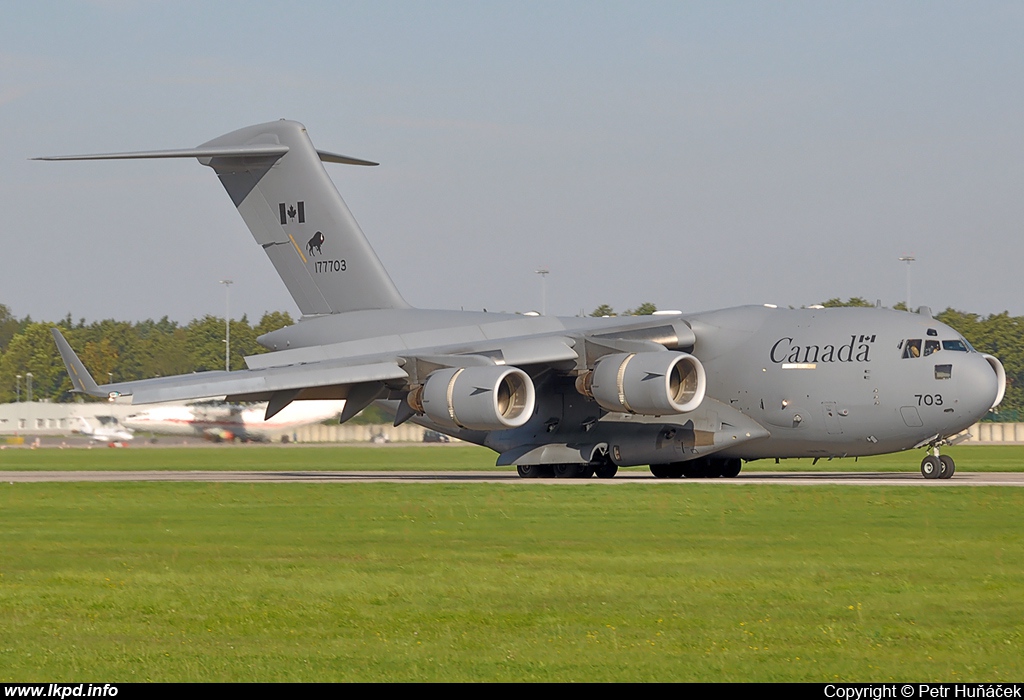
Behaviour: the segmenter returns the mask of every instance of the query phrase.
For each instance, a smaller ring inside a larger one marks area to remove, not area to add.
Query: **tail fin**
[[[304,316],[368,309],[409,308],[406,304],[320,162],[377,165],[373,163],[314,149],[303,124],[282,120],[236,130],[192,149],[46,158],[42,160],[194,157],[213,168],[256,240],[263,248]]]

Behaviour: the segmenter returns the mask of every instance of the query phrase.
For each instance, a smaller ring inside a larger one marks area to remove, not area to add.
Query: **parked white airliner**
[[[334,418],[343,410],[345,401],[341,400],[298,401],[266,420],[266,402],[246,406],[221,402],[204,402],[162,405],[129,416],[122,422],[134,430],[171,435],[195,436],[220,441],[269,441],[289,434],[296,427]]]
[[[127,442],[133,440],[134,436],[131,430],[119,424],[116,418],[112,416],[97,416],[96,419],[101,425],[95,426],[84,417],[78,416],[79,428],[74,431],[88,437],[92,441],[111,444]]]

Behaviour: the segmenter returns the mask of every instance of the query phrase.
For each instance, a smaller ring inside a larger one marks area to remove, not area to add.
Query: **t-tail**
[[[367,165],[377,164],[315,149],[302,123],[282,120],[236,130],[192,149],[40,158],[40,160],[88,160],[193,157],[213,168],[254,237],[266,253],[304,316],[370,309],[408,308],[323,166],[322,162]]]

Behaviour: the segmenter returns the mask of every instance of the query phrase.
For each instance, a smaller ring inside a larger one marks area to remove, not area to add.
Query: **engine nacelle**
[[[446,427],[479,430],[497,430],[519,427],[529,420],[535,409],[535,389],[530,376],[519,368],[496,366],[439,369],[428,376],[421,392],[410,393],[410,405],[423,413],[435,422]]]
[[[699,407],[705,395],[706,387],[706,373],[700,361],[690,354],[675,352],[644,352],[606,355],[598,360],[593,370],[579,376],[576,385],[579,392],[591,398],[607,411],[654,415],[686,413]]]
[[[1001,362],[994,356],[987,354],[983,354],[983,356],[992,368],[996,375],[997,379],[997,394],[991,408],[996,408],[1001,402],[1005,396],[1006,380],[1005,370]]]

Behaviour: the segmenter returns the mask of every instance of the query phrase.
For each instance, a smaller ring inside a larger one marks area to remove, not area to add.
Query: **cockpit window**
[[[968,349],[964,341],[958,340],[944,340],[942,343],[942,349],[959,352],[968,352]]]
[[[936,340],[926,340],[925,344],[925,348],[924,355],[927,356],[939,351],[941,349],[940,342]]]
[[[936,337],[938,334],[936,329],[930,329],[927,329],[927,335],[932,337]]]
[[[908,339],[904,347],[903,358],[916,358],[921,356],[921,339]]]

